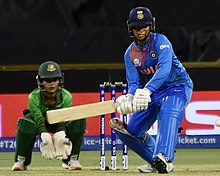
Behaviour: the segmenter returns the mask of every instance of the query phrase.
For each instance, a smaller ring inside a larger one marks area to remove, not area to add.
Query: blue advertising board
[[[178,142],[176,148],[182,149],[186,149],[191,148],[191,149],[196,148],[220,148],[220,135],[179,135],[178,138]],[[100,148],[100,143],[99,136],[84,136],[81,148],[83,150],[99,150]],[[16,141],[15,137],[3,137],[1,138],[0,139],[0,152],[15,152],[16,145]],[[106,136],[105,141],[106,146],[105,146],[107,150],[111,150],[111,136]],[[36,141],[33,150],[34,151],[39,151],[40,147],[41,139],[37,136]],[[118,151],[122,149],[122,144],[121,140],[117,138],[116,141]]]

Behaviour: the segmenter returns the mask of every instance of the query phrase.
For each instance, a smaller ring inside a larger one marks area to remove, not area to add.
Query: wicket
[[[105,101],[105,91],[107,86],[110,90],[111,98],[111,100],[115,100],[116,98],[116,86],[121,87],[122,95],[125,95],[127,92],[127,84],[125,84],[122,82],[117,82],[113,83],[109,82],[105,82],[102,84],[100,84],[100,101]],[[106,138],[105,131],[105,115],[101,115],[100,118],[100,170],[105,170],[106,168],[106,162],[105,149],[105,136]],[[116,170],[117,168],[117,161],[116,150],[117,152],[116,143],[116,135],[113,129],[111,129],[111,168],[112,170]],[[128,150],[127,145],[123,144],[122,149],[122,162],[123,170],[127,170],[128,168]],[[126,114],[119,117],[123,120],[122,121],[127,123],[127,116]],[[116,117],[116,113],[111,113],[111,118],[112,118]]]

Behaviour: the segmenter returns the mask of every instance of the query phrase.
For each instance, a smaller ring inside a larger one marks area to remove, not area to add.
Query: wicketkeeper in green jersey
[[[32,152],[37,135],[40,135],[42,142],[40,146],[40,150],[43,158],[51,159],[55,158],[61,160],[62,160],[62,167],[66,169],[76,170],[80,170],[83,168],[78,161],[82,142],[86,126],[86,121],[83,119],[75,121],[71,121],[63,123],[49,124],[46,119],[46,111],[53,109],[57,109],[71,107],[72,105],[72,97],[69,91],[63,88],[63,75],[61,71],[60,67],[56,62],[50,61],[46,61],[40,65],[36,79],[38,87],[32,91],[29,95],[28,100],[28,112],[27,109],[24,113],[24,117],[19,119],[17,124],[16,143],[15,163],[12,167],[12,171],[22,171],[27,170],[27,166],[31,164]]]

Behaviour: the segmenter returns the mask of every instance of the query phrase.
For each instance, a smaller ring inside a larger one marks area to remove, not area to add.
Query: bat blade
[[[98,116],[103,114],[107,114],[115,112],[116,106],[115,107],[115,102],[112,100],[108,100],[110,101],[105,101],[101,102],[88,104],[70,107],[69,108],[65,108],[52,110],[47,111],[47,120],[49,124],[52,124],[61,122],[72,121],[86,118],[91,117]]]

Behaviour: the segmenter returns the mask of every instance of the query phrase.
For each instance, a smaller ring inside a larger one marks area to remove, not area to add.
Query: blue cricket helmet
[[[131,26],[131,27],[136,26],[141,26],[152,25],[153,23],[153,18],[151,12],[148,8],[144,7],[137,7],[133,9],[130,12],[128,22]]]
[[[132,9],[129,14],[129,19],[127,20],[127,24],[129,35],[132,37],[134,37],[133,30],[132,32],[132,27],[138,26],[139,27],[145,26],[147,25],[151,25],[151,30],[154,31],[155,31],[155,19],[152,15],[151,11],[148,8],[144,7],[137,7],[133,9]]]

